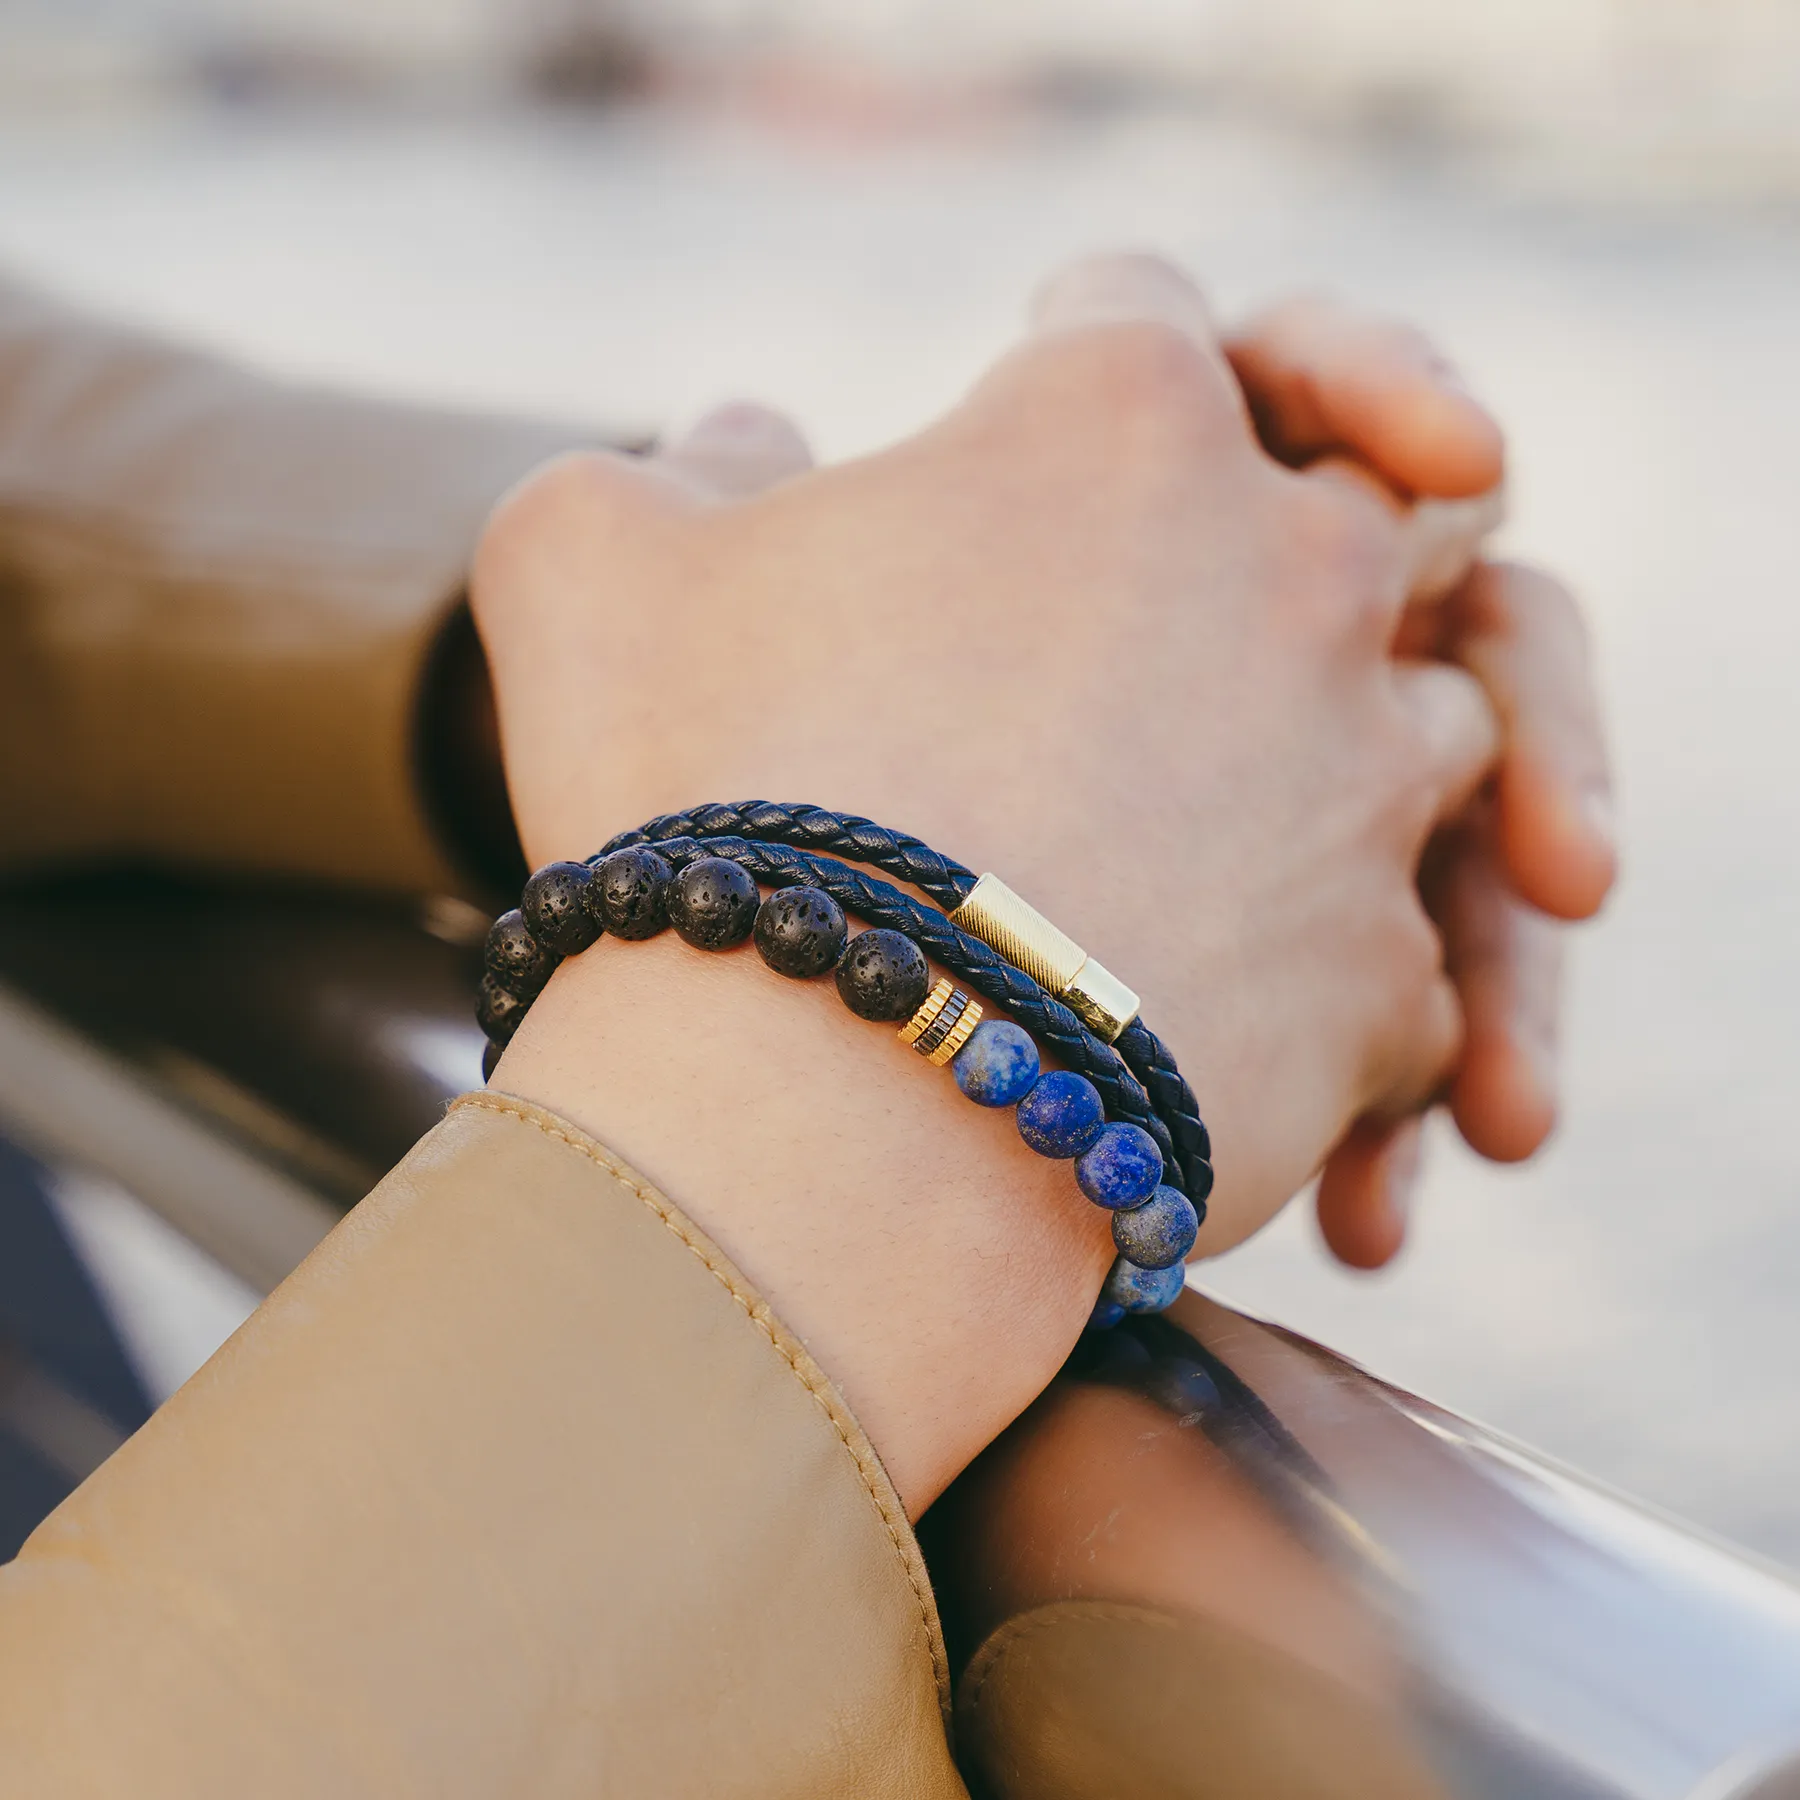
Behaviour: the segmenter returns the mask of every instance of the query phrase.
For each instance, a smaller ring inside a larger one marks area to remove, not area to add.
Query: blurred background
[[[1564,1129],[1536,1163],[1499,1172],[1436,1139],[1411,1249],[1390,1274],[1356,1279],[1327,1266],[1302,1208],[1203,1276],[1218,1291],[1739,1542],[1800,1565],[1800,932],[1800,722],[1793,488],[1800,479],[1800,0],[690,0],[0,0],[0,264],[96,303],[295,374],[647,433],[744,393],[789,407],[828,456],[863,450],[923,421],[1009,340],[1032,282],[1061,257],[1096,245],[1158,246],[1190,263],[1229,312],[1298,286],[1328,286],[1425,323],[1502,413],[1514,443],[1512,550],[1560,569],[1591,607],[1618,754],[1629,851],[1617,904],[1575,947]],[[77,1167],[56,1176],[57,1207],[126,1320],[131,1379],[164,1394],[233,1326],[255,1296],[118,1186]]]

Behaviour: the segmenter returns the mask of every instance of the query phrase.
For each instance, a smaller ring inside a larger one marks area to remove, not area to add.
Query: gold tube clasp
[[[1081,947],[991,873],[985,873],[948,917],[958,928],[979,939],[1066,1004],[1092,1031],[1113,1043],[1138,1015],[1141,1003],[1138,996],[1089,955]]]

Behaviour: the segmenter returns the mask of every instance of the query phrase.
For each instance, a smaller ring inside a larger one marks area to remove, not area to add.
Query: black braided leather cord
[[[872,925],[898,930],[977,992],[1004,1009],[1066,1065],[1088,1076],[1100,1093],[1108,1117],[1136,1124],[1148,1131],[1164,1155],[1166,1182],[1188,1193],[1188,1174],[1176,1152],[1170,1129],[1153,1106],[1147,1092],[1115,1050],[1086,1029],[1075,1014],[985,944],[955,927],[943,914],[889,884],[839,862],[791,846],[757,842],[730,836],[680,836],[650,839],[676,870],[707,856],[727,857],[768,886],[811,885],[827,891],[846,911]],[[590,861],[629,845],[616,840]],[[1210,1166],[1201,1164],[1205,1186],[1210,1187]]]
[[[622,847],[683,837],[710,838],[729,836],[758,842],[783,844],[873,867],[924,892],[946,909],[953,908],[975,884],[976,875],[908,834],[892,831],[867,819],[812,806],[748,801],[730,804],[711,804],[653,819],[638,830],[619,834],[598,853],[602,857]]]
[[[866,819],[811,805],[754,801],[704,805],[683,813],[665,815],[611,840],[593,860],[629,845],[674,839],[731,837],[825,853],[870,866],[923,891],[947,909],[954,908],[975,884],[976,875],[911,835],[891,830]],[[1142,1084],[1169,1133],[1191,1197],[1204,1201],[1212,1186],[1211,1145],[1192,1090],[1165,1044],[1139,1019],[1125,1029],[1114,1048]]]

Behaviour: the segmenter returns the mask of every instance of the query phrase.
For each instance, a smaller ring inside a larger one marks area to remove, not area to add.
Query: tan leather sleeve
[[[875,1454],[824,1376],[713,1244],[662,1195],[573,1128],[530,1106],[487,1093],[462,1100],[185,1389],[47,1521],[0,1576],[0,1781],[10,1800],[291,1800],[486,1800],[515,1793],[539,1800],[946,1800],[963,1795],[943,1730],[944,1656],[933,1601],[913,1536]]]
[[[568,429],[456,415],[290,386],[117,327],[0,280],[0,864],[112,851],[417,889],[449,886],[453,877],[425,822],[412,766],[415,701],[426,651],[460,588],[469,552],[487,510],[521,473],[570,442]]]

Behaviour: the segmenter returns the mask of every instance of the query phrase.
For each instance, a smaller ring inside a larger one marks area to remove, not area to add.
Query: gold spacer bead
[[[924,1033],[937,1018],[956,990],[953,983],[947,977],[939,980],[908,1022],[899,1029],[898,1036],[902,1043],[911,1045]]]
[[[939,1046],[929,1054],[928,1061],[934,1066],[941,1067],[947,1065],[966,1044],[983,1015],[983,1009],[980,1003],[970,997],[962,1013]]]

